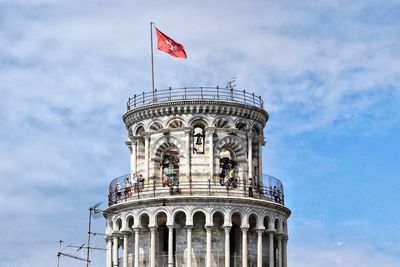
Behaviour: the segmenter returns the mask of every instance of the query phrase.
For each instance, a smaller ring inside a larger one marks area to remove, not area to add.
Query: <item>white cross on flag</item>
[[[178,42],[169,37],[160,31],[156,28],[155,27],[157,34],[157,40],[158,38],[157,47],[158,49],[167,53],[175,57],[182,58],[187,58],[187,57],[184,46]]]

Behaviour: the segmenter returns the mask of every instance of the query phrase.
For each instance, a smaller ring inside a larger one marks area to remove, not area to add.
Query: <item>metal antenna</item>
[[[91,231],[91,226],[92,212],[96,213],[97,215],[96,209],[103,203],[101,202],[95,204],[89,208],[89,215],[88,232],[87,250],[86,265],[88,267],[89,267],[90,259],[90,247]]]
[[[234,76],[232,80],[227,82],[226,88],[233,89],[235,86],[236,88],[235,79],[236,79]]]
[[[63,241],[61,239],[59,242],[59,247],[57,255],[57,267],[59,267],[60,259],[61,253],[60,255],[61,249],[61,245]]]

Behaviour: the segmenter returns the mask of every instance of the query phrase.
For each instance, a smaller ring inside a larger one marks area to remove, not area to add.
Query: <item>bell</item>
[[[196,145],[202,145],[202,136],[199,134],[198,133],[196,140]]]

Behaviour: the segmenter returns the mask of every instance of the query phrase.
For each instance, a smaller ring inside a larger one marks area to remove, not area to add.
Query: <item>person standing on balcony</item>
[[[132,170],[131,174],[131,178],[130,176],[131,181],[130,181],[132,190],[136,193],[137,189],[137,180],[136,175]]]
[[[253,197],[253,188],[254,184],[252,178],[249,178],[249,183],[248,187],[249,191],[249,196],[252,197]]]

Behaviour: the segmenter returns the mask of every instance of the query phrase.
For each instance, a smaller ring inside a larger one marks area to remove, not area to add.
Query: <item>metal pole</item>
[[[91,219],[92,211],[92,207],[90,207],[89,210],[89,218],[88,233],[87,250],[87,260],[86,258],[87,263],[86,266],[89,267],[90,259],[89,261],[90,253],[90,247],[91,231]]]
[[[59,267],[60,260],[61,244],[63,242],[61,239],[59,242],[59,247],[57,255],[57,267]]]
[[[155,87],[154,70],[154,64],[153,47],[153,29],[154,23],[152,22],[150,22],[150,27],[151,45],[151,61],[152,79],[152,84],[153,100],[155,99]]]

